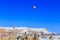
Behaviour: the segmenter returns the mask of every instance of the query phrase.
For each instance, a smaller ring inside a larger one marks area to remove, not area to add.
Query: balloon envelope
[[[33,6],[33,8],[36,8],[36,6]]]

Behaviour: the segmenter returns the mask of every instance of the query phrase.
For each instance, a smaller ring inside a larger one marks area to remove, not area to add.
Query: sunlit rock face
[[[15,27],[15,29],[22,30],[21,33],[27,32],[28,34],[28,31],[32,31],[39,32],[43,32],[47,34],[50,32],[44,28],[33,28],[21,27]],[[12,30],[13,30],[13,26],[12,28],[8,28],[6,27],[3,29]]]
[[[23,37],[23,35],[27,34],[28,35],[32,35],[30,36],[34,37],[34,33],[35,31],[37,35],[40,35],[39,38],[41,40],[49,40],[49,35],[48,38],[43,39],[45,38],[42,38],[43,34],[41,36],[41,33],[43,33],[48,34],[52,32],[50,32],[45,28],[34,28],[22,27],[14,27],[16,28],[12,27],[0,27],[0,36],[3,35],[9,35],[9,31],[12,32],[12,36],[14,32],[15,34],[15,35]],[[56,35],[58,36],[53,36],[54,38],[54,40],[60,39],[60,35]],[[46,36],[47,38],[46,34],[44,37]],[[18,30],[19,30],[19,31],[18,32]],[[17,32],[17,33],[16,34],[16,32]]]
[[[21,33],[21,34],[34,34],[36,32],[38,34],[41,35],[41,32],[43,32],[44,34],[50,34],[51,32],[48,31],[46,28],[28,28],[28,27],[15,27],[14,29],[13,27],[0,27],[0,32],[2,34],[3,33],[4,34],[4,32],[7,34],[8,34],[9,32],[13,32],[13,34],[16,34],[17,33],[17,34],[20,34]],[[5,31],[3,32],[3,31]],[[2,29],[2,30],[1,29]],[[3,29],[4,29],[4,30]],[[2,31],[3,30],[3,31]]]

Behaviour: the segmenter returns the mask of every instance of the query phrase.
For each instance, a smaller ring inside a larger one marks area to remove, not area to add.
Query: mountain
[[[29,30],[37,32],[44,32],[46,34],[52,33],[50,32],[45,28],[34,28],[22,27],[15,27],[16,28],[14,29],[22,30],[24,30],[20,32],[28,32]],[[0,29],[2,29],[13,30],[14,28],[14,27],[0,27]]]

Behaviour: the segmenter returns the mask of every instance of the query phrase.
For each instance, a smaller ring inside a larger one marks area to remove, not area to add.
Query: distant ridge
[[[52,32],[50,32],[45,28],[34,28],[22,27],[15,27],[15,29],[21,29],[26,30],[26,31],[30,29],[30,30],[40,32],[40,31],[46,33],[46,34],[50,33]],[[0,29],[13,29],[13,27],[0,27]]]
[[[13,27],[0,27],[0,28],[7,29],[12,29]],[[15,27],[17,29],[24,28],[28,28],[26,27]]]

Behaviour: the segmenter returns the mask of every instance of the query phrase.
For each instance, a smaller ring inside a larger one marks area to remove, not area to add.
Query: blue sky
[[[0,0],[0,26],[8,26],[6,27],[14,25],[19,26],[25,26],[33,28],[35,27],[35,28],[39,27],[37,28],[45,28],[49,30],[49,31],[56,32],[60,32],[59,29],[60,31],[60,0]],[[35,9],[33,9],[34,4],[35,5],[38,7]]]

